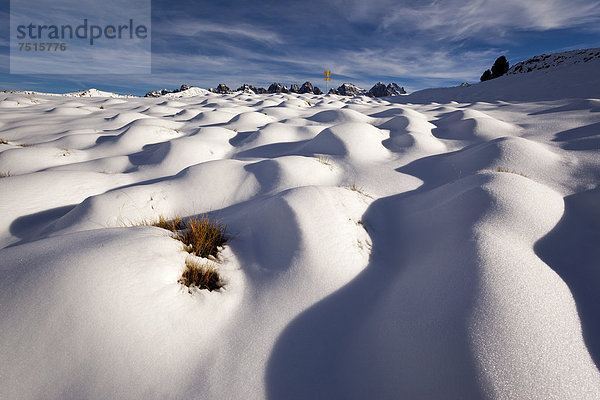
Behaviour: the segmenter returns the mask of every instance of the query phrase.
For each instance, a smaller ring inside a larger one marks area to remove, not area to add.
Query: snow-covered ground
[[[34,93],[3,93],[0,99],[0,175],[0,217],[0,399],[473,399],[600,399],[600,261],[600,79],[591,62],[586,75],[567,69],[503,77],[471,87],[429,90],[391,99],[302,95],[216,95],[195,88],[192,96],[149,98],[96,97],[107,93],[88,92],[91,97],[50,96]],[[189,291],[178,283],[187,253],[161,228],[137,225],[160,217],[191,216],[204,213],[223,219],[231,239],[222,250],[218,269],[227,284],[219,291]]]

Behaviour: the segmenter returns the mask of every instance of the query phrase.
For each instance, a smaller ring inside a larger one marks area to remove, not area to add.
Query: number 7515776
[[[66,43],[55,42],[43,43],[38,43],[36,42],[32,43],[26,42],[18,43],[19,47],[19,51],[24,51],[28,52],[33,51],[39,52],[48,51],[48,52],[53,51],[66,51],[67,47]]]

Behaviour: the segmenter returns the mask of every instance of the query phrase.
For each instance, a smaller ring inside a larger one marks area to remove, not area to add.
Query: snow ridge
[[[591,49],[575,50],[571,51],[540,55],[525,61],[520,62],[511,67],[507,74],[518,74],[551,69],[584,63],[600,63],[600,48],[589,48]]]

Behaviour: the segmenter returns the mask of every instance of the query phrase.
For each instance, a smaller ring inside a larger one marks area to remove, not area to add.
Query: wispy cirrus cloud
[[[210,39],[201,35],[219,34],[234,39],[249,39],[260,42],[264,42],[272,44],[279,44],[283,43],[283,39],[279,33],[264,28],[260,28],[246,23],[230,24],[215,23],[204,20],[189,21],[181,20],[171,21],[154,26],[154,32],[160,35],[187,37],[195,37],[201,40],[205,40]]]
[[[513,30],[530,30],[539,31],[570,28],[600,21],[600,1],[578,0],[505,0],[501,1],[485,0],[464,1],[460,0],[441,0],[409,5],[402,3],[391,6],[390,11],[383,16],[380,22],[381,29],[407,29],[430,32],[442,37],[461,39],[485,34],[496,35],[503,35]]]
[[[423,80],[440,84],[445,82],[472,81],[479,78],[483,69],[489,67],[489,63],[495,56],[498,50],[471,51],[450,46],[433,50],[416,43],[400,52],[382,52],[378,49],[358,48],[351,50],[334,50],[322,49],[311,52],[311,57],[289,50],[282,49],[280,53],[270,55],[266,65],[264,55],[251,49],[241,48],[231,49],[227,56],[210,56],[201,54],[173,53],[154,55],[153,66],[158,73],[174,75],[180,74],[191,82],[210,80],[209,87],[222,82],[237,87],[243,83],[266,85],[276,80],[286,84],[303,82],[309,80],[318,85],[324,85],[322,78],[323,68],[334,71],[333,84],[338,85],[345,82],[350,82],[368,87],[380,79],[397,82],[411,86],[405,82]],[[199,66],[191,74],[188,65]]]

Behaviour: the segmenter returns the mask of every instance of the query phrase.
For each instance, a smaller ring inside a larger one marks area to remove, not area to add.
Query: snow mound
[[[152,115],[175,115],[183,111],[181,108],[163,105],[155,105],[157,106],[152,106],[145,110],[144,113]]]
[[[274,121],[272,117],[259,112],[253,111],[248,112],[244,112],[237,115],[230,119],[226,125],[230,129],[243,130],[247,130],[248,127],[257,128],[266,125]]]
[[[151,118],[151,117],[141,113],[137,112],[121,112],[123,113],[118,113],[111,117],[106,118],[107,121],[109,121],[111,126],[117,126],[121,127],[134,121],[146,118]]]
[[[226,111],[215,110],[217,111],[203,111],[199,113],[194,117],[189,122],[201,123],[204,125],[220,124],[228,122],[233,118],[234,114]]]
[[[519,128],[509,123],[497,119],[477,110],[458,110],[446,114],[442,114],[438,120],[433,122],[437,127],[433,133],[436,137],[440,138],[456,140],[477,140],[475,141],[487,140],[510,135],[517,133]]]
[[[385,159],[388,153],[382,144],[382,141],[387,138],[382,131],[366,123],[359,123],[355,122],[336,125],[325,129],[316,136],[301,147],[302,151],[312,154],[316,154],[320,153],[325,154],[348,157],[358,161],[359,160]]]
[[[201,109],[191,109],[187,108],[182,110],[175,114],[175,118],[176,116],[178,120],[184,121],[188,121],[194,118],[203,112]]]
[[[75,107],[71,107],[67,105],[62,105],[64,106],[54,108],[48,111],[47,112],[51,114],[59,115],[63,116],[84,115],[90,114],[91,112],[87,110],[81,108]]]
[[[259,130],[244,138],[236,145],[242,150],[248,151],[254,149],[255,152],[261,148],[266,149],[262,146],[267,146],[272,145],[275,149],[274,154],[279,154],[277,147],[285,143],[293,144],[305,140],[311,139],[321,130],[320,127],[299,127],[279,122],[270,122]]]
[[[120,95],[115,93],[102,91],[98,90],[94,88],[91,88],[86,90],[77,92],[67,93],[61,96],[70,97],[102,97],[119,98],[123,98],[134,97],[130,95]]]
[[[429,185],[437,185],[477,173],[488,172],[506,173],[520,175],[546,184],[552,187],[561,187],[556,184],[562,180],[568,180],[568,176],[565,172],[566,160],[543,144],[519,137],[503,137],[453,152],[417,160],[401,168],[401,171],[417,176]]]
[[[186,90],[173,93],[168,93],[162,96],[163,97],[178,98],[183,98],[199,96],[204,96],[212,94],[207,90],[202,88],[194,87],[192,87]]]
[[[401,115],[395,116],[389,119],[384,123],[377,127],[381,129],[385,129],[390,131],[390,138],[383,142],[386,147],[392,151],[407,152],[407,151],[424,153],[438,153],[446,150],[446,146],[432,134],[432,130],[437,126],[429,122],[426,116],[413,110],[400,110]],[[378,115],[390,115],[389,111]],[[394,111],[392,115],[400,113],[396,110],[387,110]]]
[[[341,109],[339,110],[329,110],[321,111],[312,116],[308,118],[309,120],[321,123],[336,124],[356,122],[362,123],[366,123],[372,121],[369,117],[356,111],[347,109]]]
[[[174,108],[181,108],[189,106],[187,105],[189,104],[179,101],[171,100],[167,100],[157,104],[157,106],[162,106]]]
[[[0,101],[0,108],[7,108],[24,107],[34,105],[39,103],[40,101],[30,95],[29,96],[21,95],[11,95],[6,97]]]

